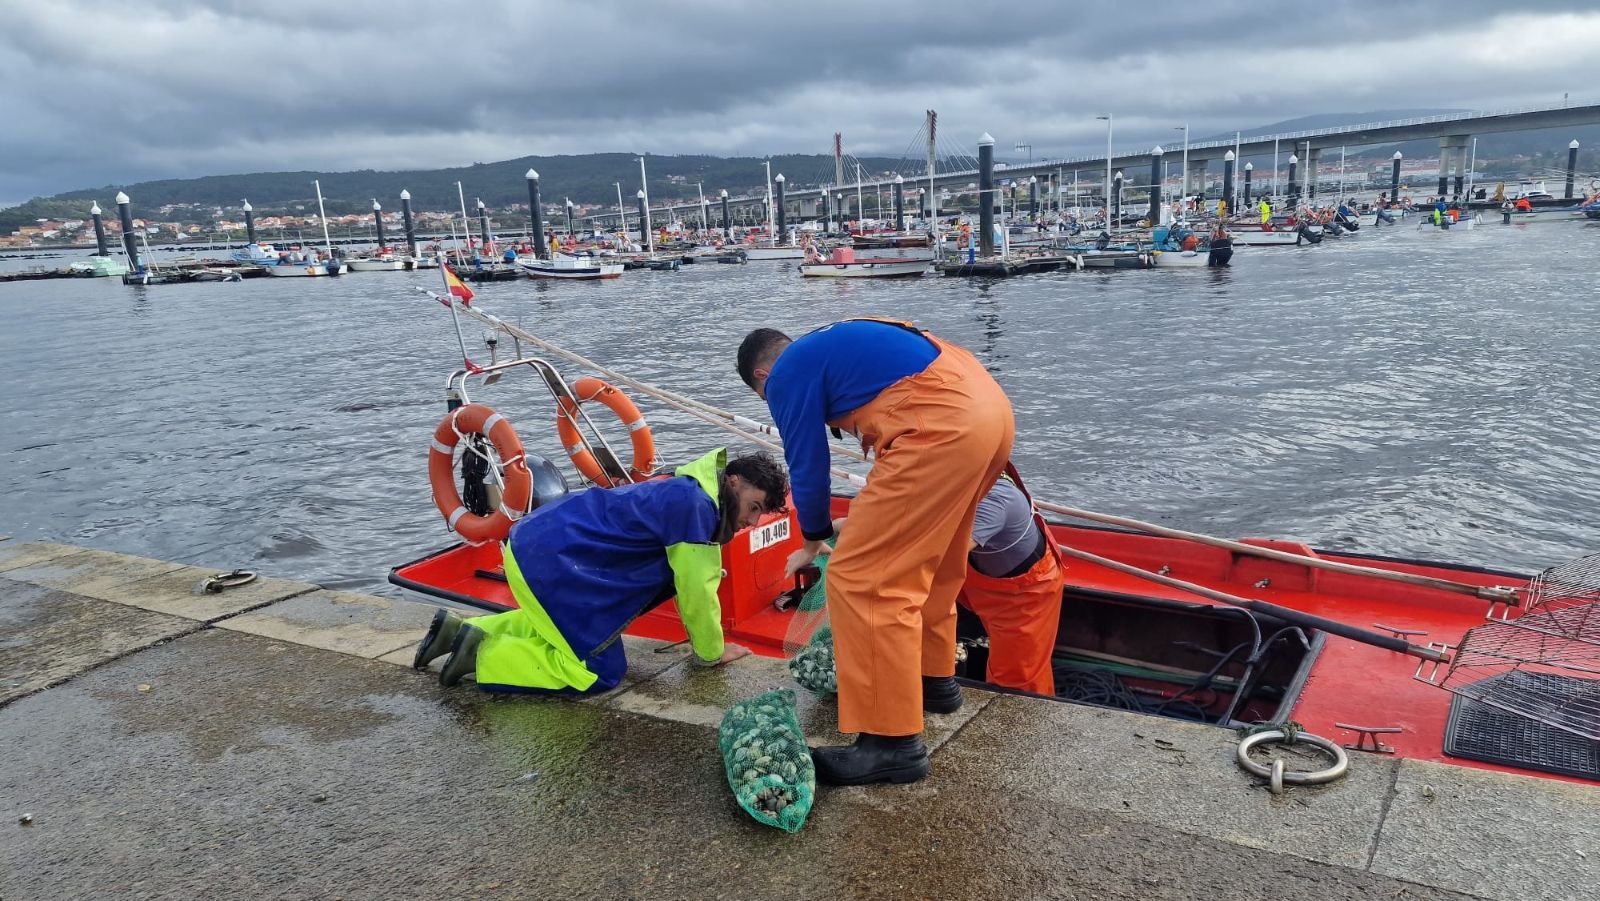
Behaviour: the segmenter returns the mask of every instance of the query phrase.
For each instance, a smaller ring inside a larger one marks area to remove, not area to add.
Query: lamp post
[[[1020,153],[1026,152],[1028,155],[1030,167],[1033,164],[1032,145],[1024,142],[1020,142],[1015,145],[1015,152]]]

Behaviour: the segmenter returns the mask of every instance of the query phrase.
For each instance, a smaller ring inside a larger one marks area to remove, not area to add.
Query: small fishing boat
[[[1270,247],[1297,246],[1308,242],[1308,238],[1298,229],[1291,227],[1284,227],[1265,230],[1259,227],[1239,226],[1230,226],[1229,230],[1234,240],[1235,245],[1242,246]]]
[[[230,259],[236,263],[251,264],[262,266],[272,266],[278,262],[281,254],[272,244],[258,241],[246,245],[230,254]]]
[[[316,277],[341,275],[348,271],[347,266],[339,261],[331,259],[327,260],[307,259],[295,260],[285,256],[274,264],[263,267],[273,277]]]
[[[926,247],[930,247],[930,239],[926,233],[920,234],[887,232],[875,234],[852,234],[851,245],[858,249],[876,249]]]
[[[1202,247],[1195,250],[1155,250],[1150,253],[1152,265],[1157,268],[1213,268],[1223,265],[1231,265],[1234,261],[1233,248],[1229,248],[1228,260],[1224,262],[1213,262],[1211,248]]]
[[[1058,701],[1116,707],[1228,729],[1293,722],[1300,738],[1332,759],[1328,770],[1294,784],[1336,780],[1361,752],[1600,785],[1600,557],[1560,564],[1538,577],[1468,565],[1326,550],[1288,539],[1222,539],[1035,500],[1041,511],[1081,522],[1049,521],[1048,534],[1069,560],[1053,657]],[[725,637],[766,656],[781,656],[796,624],[794,606],[815,576],[784,579],[785,561],[802,541],[794,513],[768,514],[722,547],[721,620]],[[391,583],[436,599],[497,612],[515,607],[496,539],[452,544],[390,571]],[[515,371],[529,374],[534,396],[547,395],[572,417],[581,402],[553,364],[529,357],[454,371],[448,380],[445,415],[475,400],[471,395]],[[580,491],[607,491],[518,446],[516,460],[538,474],[524,480],[532,508]],[[592,437],[562,438],[574,460],[587,457],[599,478],[613,485],[658,476],[626,469],[591,422]],[[989,650],[982,622],[959,611],[957,677],[981,689]],[[643,638],[680,642],[687,636],[672,604],[662,603],[635,619],[626,631]],[[457,305],[462,314],[588,370],[597,366],[478,308]],[[446,467],[429,466],[444,510],[461,504],[454,461],[433,442]],[[705,407],[754,440],[759,423]],[[1281,725],[1277,736],[1248,735],[1238,756],[1264,741],[1294,742]],[[491,415],[502,424],[519,397],[502,392]],[[635,390],[680,404],[684,397],[629,379]],[[488,472],[459,476],[501,484],[497,457]],[[831,513],[847,516],[853,499],[835,495]],[[644,419],[627,427],[637,454]],[[489,523],[492,499],[470,519]],[[430,434],[418,433],[416,446],[429,447]]]
[[[741,247],[749,260],[755,261],[778,260],[796,260],[805,258],[805,253],[802,247],[798,246],[748,244]]]
[[[841,247],[834,249],[829,257],[825,258],[816,255],[798,267],[802,277],[851,278],[920,277],[926,272],[931,261],[927,259],[903,258],[857,258],[853,248]]]
[[[590,280],[619,278],[623,274],[624,266],[621,262],[614,263],[602,262],[593,257],[582,257],[557,254],[548,259],[526,256],[518,256],[515,265],[528,277],[539,279]]]
[[[346,263],[350,271],[355,272],[378,271],[401,271],[412,268],[410,258],[387,251],[381,251],[371,255],[346,259]]]
[[[1436,225],[1432,212],[1425,212],[1417,218],[1419,219],[1417,229],[1432,229],[1442,231],[1450,231],[1471,229],[1482,222],[1482,214],[1474,213],[1461,213],[1455,218],[1446,215],[1442,227]]]

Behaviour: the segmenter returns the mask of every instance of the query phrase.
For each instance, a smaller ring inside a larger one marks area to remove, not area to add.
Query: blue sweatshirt
[[[769,408],[782,436],[795,506],[803,535],[810,541],[831,537],[829,454],[826,422],[850,413],[875,399],[881,391],[904,377],[921,373],[940,354],[936,346],[921,334],[901,326],[867,320],[851,320],[828,325],[802,336],[785,349],[774,364],[764,388]]]

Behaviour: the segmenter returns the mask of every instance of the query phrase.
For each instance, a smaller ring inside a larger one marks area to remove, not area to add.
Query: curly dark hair
[[[788,489],[788,481],[784,468],[765,452],[757,451],[738,456],[730,460],[724,472],[728,476],[736,475],[746,482],[763,491],[766,496],[765,508],[768,513],[784,510]]]
[[[789,343],[791,339],[784,333],[775,329],[759,328],[748,333],[741,343],[737,355],[737,372],[748,387],[755,388],[754,370],[764,362],[774,349],[780,345]]]

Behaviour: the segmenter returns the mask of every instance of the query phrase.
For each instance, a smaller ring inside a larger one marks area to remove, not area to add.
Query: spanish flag
[[[443,276],[450,294],[461,301],[465,305],[469,305],[474,294],[467,285],[458,278],[448,265],[442,265]]]

